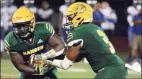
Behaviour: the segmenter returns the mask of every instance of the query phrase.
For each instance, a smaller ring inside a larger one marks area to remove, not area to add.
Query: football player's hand
[[[35,70],[39,72],[39,74],[34,74],[37,75],[44,75],[44,73],[48,72],[48,71],[54,67],[55,66],[53,66],[50,64],[49,63],[50,60],[43,60],[39,58],[40,59],[36,61],[34,60],[36,55],[34,53],[32,56],[31,54],[29,61],[29,65],[35,69]],[[40,56],[39,54],[38,56]]]
[[[28,62],[29,62],[29,66],[33,67],[35,70],[39,72],[39,74],[34,74],[37,75],[42,75],[47,71],[46,67],[47,69],[46,65],[46,61],[45,60],[41,60],[35,61],[35,59],[36,55],[34,54],[32,55],[31,55]]]
[[[34,61],[39,61],[46,60],[48,58],[44,56],[46,55],[42,54],[37,54],[36,56],[35,54]]]
[[[48,69],[47,65],[43,64],[39,64],[35,63],[33,66],[34,69],[40,73],[35,75],[44,75],[48,70]]]
[[[34,66],[32,65],[36,63],[37,64],[41,64],[43,60],[44,61],[47,60],[43,58],[43,54],[38,54],[36,55],[34,54],[30,56],[29,61],[28,61],[30,66]]]

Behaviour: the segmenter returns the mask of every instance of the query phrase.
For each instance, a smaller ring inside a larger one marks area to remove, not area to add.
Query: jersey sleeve
[[[46,35],[47,33],[49,37],[52,37],[55,33],[53,26],[49,23],[45,23],[45,25]]]
[[[4,41],[5,45],[4,43],[5,47],[6,52],[7,51],[11,51],[12,49],[12,44],[10,42],[10,34],[9,34],[5,37]]]
[[[5,44],[5,50],[8,51],[10,50],[10,45],[8,41],[6,40],[4,40]]]
[[[76,43],[80,41],[82,41],[81,46],[83,46],[83,40],[79,33],[74,32],[70,32],[69,34],[68,32],[67,39],[67,44],[69,47],[74,45]]]
[[[14,33],[11,32],[9,33],[8,33],[4,39],[5,50],[11,52],[16,52],[16,50],[14,49],[16,49],[14,45],[16,42],[16,41],[12,39],[14,39],[12,34]]]

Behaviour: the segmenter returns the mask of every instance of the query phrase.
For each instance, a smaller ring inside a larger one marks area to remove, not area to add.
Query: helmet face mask
[[[74,15],[68,15],[70,16],[66,16],[66,23],[64,25],[65,29],[70,30],[74,28],[72,22],[73,17],[74,19]]]
[[[32,27],[32,25],[30,21],[26,22],[16,23],[13,24],[14,31],[14,34],[22,39],[26,39],[25,40],[32,36],[33,32],[31,31]]]

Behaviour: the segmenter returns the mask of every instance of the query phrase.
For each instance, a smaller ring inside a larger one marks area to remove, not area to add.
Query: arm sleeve
[[[45,26],[46,34],[50,36],[48,37],[52,37],[55,33],[55,31],[53,27],[50,23],[45,23]]]
[[[4,46],[5,50],[11,53],[16,53],[16,49],[14,45],[15,43],[16,45],[16,41],[13,41],[13,37],[12,39],[11,34],[7,34],[5,38],[4,39]]]
[[[10,46],[9,42],[5,39],[4,41],[5,45],[3,46],[5,46],[5,50],[8,51],[10,50]]]
[[[5,44],[5,50],[9,52],[10,53],[17,53],[13,47],[15,47],[11,45],[13,44],[9,44],[11,43],[7,40],[4,40]]]
[[[82,41],[81,46],[83,46],[83,40],[80,35],[76,33],[70,32],[69,34],[68,32],[67,41],[67,46],[70,47],[79,42],[80,41]]]

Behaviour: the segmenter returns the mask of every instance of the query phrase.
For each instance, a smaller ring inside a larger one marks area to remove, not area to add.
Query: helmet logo
[[[79,14],[85,12],[86,11],[86,7],[84,5],[80,4],[79,4],[76,11],[80,11],[78,12]]]

